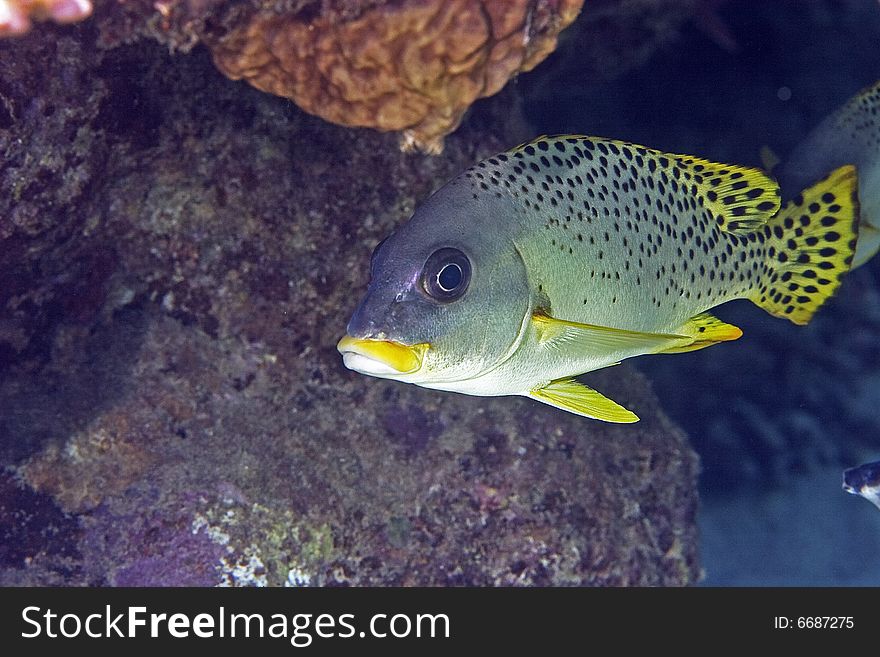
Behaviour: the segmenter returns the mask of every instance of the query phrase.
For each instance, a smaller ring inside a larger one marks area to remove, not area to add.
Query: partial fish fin
[[[763,228],[760,235],[767,251],[767,260],[757,286],[749,296],[751,300],[772,315],[789,319],[796,324],[806,324],[815,312],[837,289],[843,276],[851,267],[857,239],[859,208],[857,190],[857,177],[855,167],[848,165],[837,169],[790,201],[768,225]]]
[[[880,230],[872,225],[866,222],[863,217],[858,229],[858,240],[852,266],[853,269],[862,265],[873,257],[880,249]]]
[[[777,171],[785,196],[790,197],[839,166],[851,164],[857,167],[860,207],[860,221],[858,229],[858,240],[852,268],[860,267],[877,252],[880,238],[875,232],[880,229],[880,80],[852,97],[839,109],[827,117],[798,144]]]
[[[683,342],[690,343],[691,339],[683,335],[647,333],[573,322],[557,319],[541,312],[537,312],[531,317],[537,331],[539,345],[549,349],[569,349],[579,354],[600,353],[605,354],[619,352],[638,354],[656,353]]]
[[[674,346],[659,353],[680,353],[698,350],[721,342],[735,340],[742,336],[742,330],[737,327],[720,320],[709,313],[702,313],[691,319],[676,331],[679,333],[689,336],[693,339],[692,343],[679,346]]]
[[[766,171],[771,172],[780,164],[781,159],[771,147],[767,145],[762,145],[759,150],[759,156],[763,167]]]
[[[529,393],[532,398],[555,407],[581,416],[613,423],[631,423],[636,422],[640,419],[632,412],[594,390],[572,378],[564,378],[553,381],[544,387],[533,390]]]
[[[513,149],[513,153],[521,151],[533,156],[536,150],[545,150],[555,142],[563,141],[585,147],[590,157],[621,156],[635,168],[648,170],[651,189],[657,189],[664,196],[668,195],[669,203],[683,195],[692,196],[711,213],[713,220],[725,231],[751,231],[764,224],[777,212],[780,204],[779,184],[760,169],[712,162],[689,155],[666,153],[628,142],[597,137],[574,135],[544,135]]]
[[[693,181],[717,225],[726,232],[749,232],[762,226],[778,211],[780,204],[780,192],[778,184],[761,169],[716,163],[686,155],[675,155],[675,159],[687,174],[683,181],[686,190]]]

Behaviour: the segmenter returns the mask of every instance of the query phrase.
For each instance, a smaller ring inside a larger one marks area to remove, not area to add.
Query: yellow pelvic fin
[[[546,349],[565,349],[581,355],[596,353],[605,354],[624,351],[633,355],[652,353],[665,350],[673,345],[692,341],[686,336],[672,334],[648,333],[580,323],[557,319],[541,312],[536,312],[532,318],[537,331],[539,344]]]
[[[659,353],[680,353],[698,350],[721,342],[735,340],[742,336],[742,330],[733,325],[723,322],[709,313],[701,313],[687,321],[677,332],[689,336],[693,339],[692,343],[679,346],[674,346]]]
[[[762,226],[778,211],[780,204],[780,190],[778,184],[761,169],[716,163],[687,155],[675,155],[678,165],[690,173],[690,179],[695,183],[700,196],[721,229],[727,232],[750,231]]]
[[[847,165],[837,169],[790,201],[759,233],[767,254],[763,273],[748,298],[774,316],[786,318],[797,324],[806,324],[815,312],[837,289],[843,276],[851,267],[857,240],[859,210],[856,167]]]
[[[544,387],[530,391],[531,397],[544,403],[581,416],[613,423],[631,423],[636,422],[640,419],[632,412],[594,390],[572,378],[563,378],[553,381]]]

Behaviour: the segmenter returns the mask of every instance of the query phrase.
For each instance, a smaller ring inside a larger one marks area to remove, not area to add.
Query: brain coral
[[[24,34],[30,29],[32,19],[40,20],[45,19],[52,20],[59,23],[68,23],[81,20],[89,16],[92,11],[92,3],[88,0],[0,0],[0,36]]]
[[[405,0],[363,6],[359,13],[337,12],[326,8],[308,12],[278,13],[267,10],[256,13],[210,45],[217,65],[229,78],[243,79],[262,90],[293,99],[302,109],[336,123],[349,126],[366,126],[387,131],[402,131],[402,145],[439,153],[444,136],[456,128],[472,101],[498,92],[514,74],[532,69],[555,48],[557,36],[579,13],[584,0]]]

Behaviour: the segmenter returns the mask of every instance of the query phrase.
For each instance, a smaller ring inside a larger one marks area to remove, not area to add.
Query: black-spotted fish
[[[853,267],[861,266],[880,249],[880,81],[859,93],[818,125],[792,152],[786,161],[773,170],[781,186],[783,199],[790,198],[834,169],[846,164],[853,164],[857,167],[861,218],[858,240]]]
[[[846,492],[863,497],[879,508],[880,508],[880,461],[877,461],[846,470],[843,475],[843,488]]]
[[[573,378],[641,354],[687,352],[740,337],[740,329],[716,319],[706,311],[731,299],[748,298],[774,315],[803,325],[837,288],[852,259],[856,238],[856,175],[852,166],[840,167],[780,209],[778,185],[761,170],[710,162],[693,156],[668,154],[630,143],[583,136],[544,137],[478,163],[432,195],[412,217],[374,250],[368,291],[338,345],[346,366],[361,373],[438,389],[485,396],[523,395],[577,414],[611,422],[634,422],[638,416]]]

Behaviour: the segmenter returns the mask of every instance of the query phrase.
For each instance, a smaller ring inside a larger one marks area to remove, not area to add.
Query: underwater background
[[[520,71],[499,93],[475,102],[454,132],[441,119],[470,105],[467,88],[402,140],[419,148],[402,153],[398,134],[336,125],[301,110],[296,103],[223,76],[263,69],[232,56],[264,20],[333,28],[372,14],[358,39],[381,44],[401,37],[391,26],[412,5],[427,9],[438,2],[184,2],[95,3],[94,15],[71,27],[38,22],[27,35],[0,40],[0,570],[1,585],[880,585],[880,512],[840,488],[843,469],[880,458],[880,373],[875,345],[880,331],[880,266],[876,259],[848,275],[837,294],[805,328],[775,319],[744,300],[725,305],[716,314],[745,331],[738,341],[691,353],[637,358],[586,379],[643,417],[635,426],[591,422],[524,399],[463,397],[364,377],[345,370],[334,347],[366,285],[371,250],[437,187],[478,160],[545,132],[613,137],[717,161],[759,166],[762,146],[784,156],[826,115],[880,76],[880,4],[874,0],[587,0],[551,55],[554,32],[579,3],[545,0],[529,4]],[[379,116],[377,127],[396,130],[394,112],[346,105],[337,110],[332,95],[310,94],[322,84],[304,72],[299,105],[341,117]],[[453,54],[467,30],[453,22],[442,38]],[[475,3],[454,2],[460,17]]]

